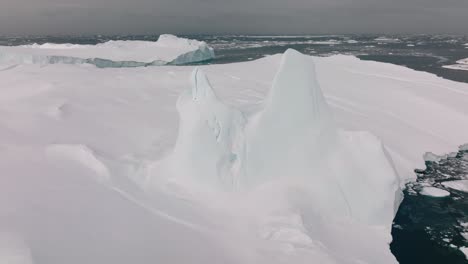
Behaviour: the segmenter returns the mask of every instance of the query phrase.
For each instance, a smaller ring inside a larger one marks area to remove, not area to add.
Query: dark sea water
[[[417,70],[430,72],[445,78],[462,82],[468,82],[468,71],[464,71],[442,68],[445,65],[455,64],[457,60],[468,58],[468,40],[468,36],[415,35],[391,36],[365,35],[328,35],[326,36],[307,36],[285,37],[263,36],[203,36],[198,38],[207,42],[215,49],[217,57],[212,63],[229,63],[257,59],[270,54],[282,53],[288,48],[293,48],[303,53],[318,56],[329,56],[335,54],[344,54],[353,55],[365,60],[371,60],[391,63],[408,67]]]
[[[446,69],[441,66],[455,64],[457,60],[468,58],[468,36],[434,35],[400,35],[388,36],[370,35],[278,36],[204,35],[191,35],[186,37],[205,41],[215,49],[216,58],[203,64],[219,64],[248,61],[283,52],[290,47],[303,53],[318,56],[329,56],[335,54],[345,54],[357,56],[362,59],[391,63],[417,70],[429,72],[450,80],[468,83],[468,71]],[[392,232],[393,238],[391,250],[401,264],[467,264],[468,261],[458,248],[468,246],[468,194],[443,187],[441,182],[468,178],[468,151],[459,151],[456,156],[448,157],[438,162],[426,162],[426,170],[416,170],[418,181],[409,185],[404,193],[405,198],[395,218]],[[158,35],[147,36],[117,36],[9,37],[0,37],[0,45],[18,45],[49,42],[58,43],[94,44],[112,40],[140,40],[157,41]],[[432,185],[450,191],[451,196],[443,198],[436,198],[420,195],[419,192],[423,185]]]
[[[468,247],[468,194],[463,192],[444,187],[443,183],[458,180],[468,180],[468,151],[459,151],[459,152],[438,162],[426,162],[426,169],[414,171],[418,177],[416,182],[408,184],[404,193],[405,197],[395,218],[392,232],[393,238],[391,250],[401,264],[409,263],[440,264],[466,264],[468,261],[458,247]],[[450,192],[450,197],[437,198],[418,194],[424,186],[433,186]]]

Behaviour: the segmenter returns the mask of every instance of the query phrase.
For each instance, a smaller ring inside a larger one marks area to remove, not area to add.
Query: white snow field
[[[130,67],[171,64],[175,65],[206,61],[214,58],[214,51],[205,42],[177,37],[173,35],[162,34],[156,42],[146,41],[110,41],[96,45],[62,44],[46,43],[41,45],[37,44],[18,46],[0,46],[0,62],[6,63],[50,64],[62,63],[63,64],[82,64],[86,63],[93,64],[99,67]]]
[[[450,81],[428,74],[389,64],[366,61],[347,56],[321,58],[309,57],[290,50],[284,55],[274,55],[255,61],[232,64],[203,66],[197,69],[191,66],[173,66],[99,69],[91,65],[62,65],[1,64],[0,69],[0,245],[0,260],[16,258],[19,263],[75,264],[88,263],[355,263],[397,263],[389,248],[391,224],[401,199],[400,186],[415,177],[413,169],[424,167],[423,154],[429,151],[439,154],[449,153],[468,140],[468,85]]]
[[[457,61],[456,64],[450,65],[446,65],[442,67],[444,68],[458,70],[468,70],[468,58],[464,59],[462,59]]]

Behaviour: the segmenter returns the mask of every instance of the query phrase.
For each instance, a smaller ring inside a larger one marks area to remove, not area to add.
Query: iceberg
[[[177,108],[180,117],[179,130],[178,136],[170,162],[173,175],[180,176],[185,176],[185,182],[190,181],[190,185],[215,186],[222,188],[233,189],[235,182],[234,169],[237,163],[241,162],[244,152],[241,140],[245,121],[244,117],[240,111],[225,105],[219,101],[204,73],[196,68],[192,74],[191,81],[192,88],[181,94],[177,102]]]
[[[399,178],[381,141],[370,133],[344,131],[337,127],[316,79],[312,59],[294,50],[287,50],[283,56],[281,64],[263,108],[258,114],[246,120],[240,111],[219,101],[205,75],[197,68],[192,75],[192,87],[178,98],[177,107],[180,117],[179,131],[174,150],[163,170],[153,168],[151,174],[157,177],[170,171],[170,183],[180,185],[184,189],[194,189],[205,196],[221,198],[227,189],[231,199],[223,200],[223,207],[232,208],[244,203],[244,207],[253,206],[267,208],[263,214],[256,212],[255,216],[244,214],[245,219],[254,218],[253,222],[260,226],[258,232],[267,232],[261,236],[268,243],[289,245],[292,255],[305,256],[298,249],[305,246],[307,254],[321,254],[323,263],[334,263],[344,259],[350,263],[357,260],[354,256],[349,255],[350,251],[363,252],[370,246],[368,241],[356,246],[357,240],[351,238],[344,242],[333,238],[325,239],[326,234],[313,234],[321,228],[336,230],[334,224],[329,225],[322,220],[327,219],[344,228],[351,229],[357,228],[371,236],[380,235],[390,231],[392,222],[402,198]],[[381,252],[381,256],[361,256],[360,259],[370,263],[379,260],[385,263],[394,263],[394,258],[387,247],[387,252]],[[334,252],[332,256],[320,249],[311,247],[319,241]],[[279,205],[264,205],[264,200],[277,200],[274,194],[284,196]],[[293,217],[280,221],[276,220],[278,211],[282,217]],[[378,241],[384,245],[390,241],[384,236]],[[305,228],[305,224],[315,226],[312,231]],[[341,247],[348,247],[347,251],[341,253]]]
[[[180,67],[169,66],[103,70],[79,65],[55,64],[44,67],[34,64],[0,65],[0,239],[0,261],[20,256],[19,263],[77,264],[82,263],[265,263],[274,264],[297,263],[397,263],[389,249],[391,221],[399,202],[399,187],[415,177],[414,168],[424,167],[424,152],[447,153],[468,142],[468,85],[446,80],[434,75],[394,65],[361,60],[351,56],[309,57],[290,50],[284,55],[275,55],[248,62],[229,64]]]
[[[47,43],[40,45],[36,44],[10,47],[6,46],[0,46],[0,62],[14,64],[55,64],[59,63],[66,64],[93,64],[100,68],[115,67],[137,67],[159,65],[178,65],[199,62],[209,60],[215,57],[213,49],[204,42],[183,38],[179,38],[173,35],[162,34],[156,42],[144,41],[110,41],[94,45],[62,44]]]

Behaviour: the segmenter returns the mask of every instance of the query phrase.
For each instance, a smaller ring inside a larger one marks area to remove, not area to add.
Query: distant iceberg
[[[199,62],[209,60],[215,57],[213,49],[204,42],[200,41],[177,37],[173,35],[165,34],[159,37],[158,41],[154,42],[146,41],[110,41],[94,45],[64,44],[45,43],[41,45],[37,44],[17,46],[12,47],[6,46],[0,46],[0,63],[21,64],[55,64],[59,63],[66,64],[92,64],[102,68],[113,67],[133,67],[163,65],[178,65]]]
[[[400,39],[396,38],[390,38],[383,36],[376,38],[373,40],[381,43],[396,43],[401,41]]]

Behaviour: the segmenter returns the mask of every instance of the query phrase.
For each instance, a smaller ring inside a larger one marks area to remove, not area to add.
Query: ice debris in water
[[[421,190],[420,194],[427,196],[436,197],[445,197],[450,196],[450,193],[448,191],[434,187],[425,187]]]

